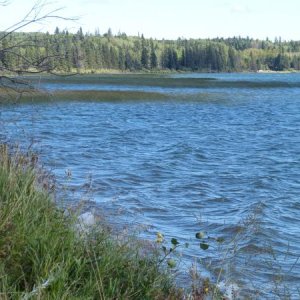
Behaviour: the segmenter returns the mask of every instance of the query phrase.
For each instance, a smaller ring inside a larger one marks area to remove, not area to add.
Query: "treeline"
[[[4,32],[0,33],[0,70],[18,72],[40,70],[53,70],[67,72],[75,70],[79,72],[96,71],[103,69],[113,69],[125,71],[146,70],[184,70],[214,72],[255,71],[262,69],[278,71],[294,69],[300,71],[300,41],[282,41],[278,38],[274,41],[267,40],[259,40],[237,37],[225,39],[221,38],[213,39],[192,39],[162,40],[146,39],[143,35],[136,37],[128,36],[122,32],[114,36],[110,30],[102,35],[97,31],[93,34],[85,34],[81,27],[76,34],[56,29],[54,34],[44,33],[13,33],[6,36]]]

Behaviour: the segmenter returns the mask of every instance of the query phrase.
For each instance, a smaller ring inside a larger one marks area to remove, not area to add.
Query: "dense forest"
[[[238,37],[209,39],[189,39],[179,38],[175,40],[161,40],[147,39],[143,36],[127,36],[124,32],[114,35],[110,29],[102,35],[97,31],[93,34],[83,32],[81,27],[76,34],[57,28],[53,34],[45,33],[13,33],[8,35],[4,32],[0,33],[0,69],[2,73],[9,72],[20,73],[26,71],[30,72],[55,70],[61,72],[95,72],[105,69],[112,69],[125,71],[150,70],[172,70],[218,72],[270,70],[276,71],[289,70],[300,70],[300,41],[283,41],[279,38],[274,41]]]

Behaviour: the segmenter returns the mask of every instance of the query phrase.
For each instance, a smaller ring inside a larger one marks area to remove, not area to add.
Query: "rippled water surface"
[[[300,105],[300,74],[221,74],[217,75],[205,74],[171,75],[171,79],[211,77],[220,82],[252,81],[251,88],[246,84],[233,89],[229,86],[192,87],[174,87],[141,85],[103,84],[99,81],[91,84],[44,83],[46,89],[81,90],[154,91],[168,95],[169,99],[156,101],[150,100],[114,102],[104,101],[54,101],[1,106],[2,135],[20,142],[33,141],[36,148],[41,150],[42,161],[57,175],[59,183],[65,183],[65,170],[71,170],[72,177],[69,183],[75,192],[69,192],[68,197],[76,201],[85,196],[95,202],[93,206],[107,212],[111,221],[117,225],[140,224],[149,226],[148,232],[142,235],[154,240],[156,231],[163,232],[167,238],[176,237],[181,242],[189,242],[191,247],[183,250],[183,265],[189,265],[197,258],[201,258],[200,268],[206,269],[216,279],[222,266],[226,280],[238,284],[243,294],[258,292],[259,297],[274,299],[276,293],[283,296],[288,289],[291,299],[299,299],[300,266],[298,260],[300,253]],[[211,237],[221,237],[226,240],[221,245],[212,239],[208,240],[210,247],[206,252],[201,249],[194,236],[197,231],[205,231]],[[279,87],[272,85],[255,89],[252,84],[261,81],[286,83]],[[92,184],[89,195],[80,195],[81,187],[90,179]]]

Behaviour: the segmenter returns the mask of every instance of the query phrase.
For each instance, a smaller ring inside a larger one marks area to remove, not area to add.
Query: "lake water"
[[[248,295],[260,299],[275,299],[286,296],[293,299],[300,298],[300,198],[300,74],[179,74],[168,76],[177,82],[171,87],[140,82],[135,87],[134,82],[123,84],[120,80],[110,83],[95,80],[91,82],[42,82],[42,87],[49,90],[118,91],[158,92],[168,96],[165,100],[147,99],[143,96],[140,101],[77,101],[85,98],[67,101],[53,101],[1,106],[2,138],[12,139],[23,144],[29,141],[40,151],[43,163],[54,172],[60,184],[68,183],[67,197],[69,201],[77,202],[81,199],[88,199],[94,210],[100,209],[105,212],[109,221],[118,227],[142,225],[149,229],[140,236],[155,240],[157,231],[164,233],[167,240],[174,236],[182,243],[189,242],[189,248],[180,250],[183,255],[181,268],[185,269],[196,261],[199,269],[217,281],[220,269],[224,269],[220,280],[238,285],[242,296]],[[205,231],[210,238],[206,241],[210,247],[205,251],[201,249],[194,235],[199,231]],[[187,85],[188,79],[215,78],[212,85]],[[66,180],[66,170],[71,170],[71,179]],[[225,238],[223,243],[216,242],[213,238]],[[92,183],[85,193],[86,182]],[[181,79],[185,79],[184,86],[180,86]]]

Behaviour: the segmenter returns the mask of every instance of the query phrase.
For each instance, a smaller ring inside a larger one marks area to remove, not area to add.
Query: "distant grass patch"
[[[279,88],[300,87],[300,82],[292,82],[290,83],[282,81],[259,81],[237,80],[221,80],[213,77],[201,78],[190,78],[169,76],[171,74],[155,74],[151,73],[147,74],[144,73],[140,74],[131,73],[129,74],[86,74],[70,76],[47,76],[47,75],[39,77],[30,76],[26,77],[31,80],[33,83],[41,81],[42,83],[85,84],[110,85],[125,86],[146,86],[166,88],[245,88]]]
[[[58,77],[60,76],[44,76],[37,78],[33,76],[28,77],[34,82],[41,80],[42,82],[55,83],[61,83],[68,84],[66,83],[79,84],[93,84],[106,85],[141,86],[161,87],[170,88],[199,87],[207,86],[206,85],[208,82],[217,81],[213,78],[180,78],[172,77],[167,74],[155,74],[151,73],[143,74],[134,74],[95,74],[91,75],[87,74],[81,75]]]
[[[210,89],[210,95],[215,88],[219,100],[220,92],[218,89],[230,89],[234,88],[253,89],[286,88],[300,88],[300,82],[260,81],[219,80],[212,77],[204,78],[183,78],[171,76],[168,74],[160,74],[146,73],[138,74],[134,73],[126,74],[86,74],[70,76],[52,76],[48,75],[38,76],[25,76],[21,78],[29,85],[23,85],[15,90],[8,87],[0,87],[0,103],[8,103],[24,101],[36,101],[34,102],[54,100],[57,101],[64,100],[87,101],[127,101],[160,100],[187,100],[206,101],[215,100],[215,97],[207,97],[206,89]],[[43,91],[38,89],[47,83],[58,84],[53,86],[53,90]],[[151,87],[158,88],[158,91],[143,90],[143,87]],[[184,88],[191,88],[195,90],[191,93],[185,92]],[[119,88],[119,90],[109,90],[110,86]],[[65,89],[67,84],[70,84],[65,91],[59,84],[63,84]],[[98,90],[97,86],[104,88],[104,90]],[[72,85],[79,85],[76,88],[72,89]],[[131,90],[126,90],[127,86],[131,87]],[[125,90],[122,90],[123,86]]]
[[[53,94],[53,99],[60,100],[67,100],[90,101],[126,101],[159,100],[163,100],[169,98],[168,95],[153,92],[131,91],[96,91],[92,90],[84,91],[74,91],[58,91]]]
[[[0,149],[0,299],[167,299],[175,299],[179,297],[167,271],[161,267],[159,257],[155,252],[148,250],[146,256],[144,247],[138,242],[127,237],[117,238],[102,226],[97,226],[90,231],[81,235],[76,228],[76,218],[71,215],[66,216],[63,210],[56,207],[47,191],[37,186],[38,177],[34,167],[35,159],[29,155],[10,155],[8,147],[1,144]]]
[[[170,98],[169,95],[156,92],[130,91],[121,91],[77,90],[60,90],[50,93],[46,91],[39,90],[31,91],[30,89],[22,91],[22,93],[13,90],[1,89],[0,87],[0,94],[2,94],[4,98],[0,99],[0,103],[15,103],[34,102],[57,101],[69,101],[67,100],[76,101],[111,101],[115,102],[122,101],[163,100]]]

